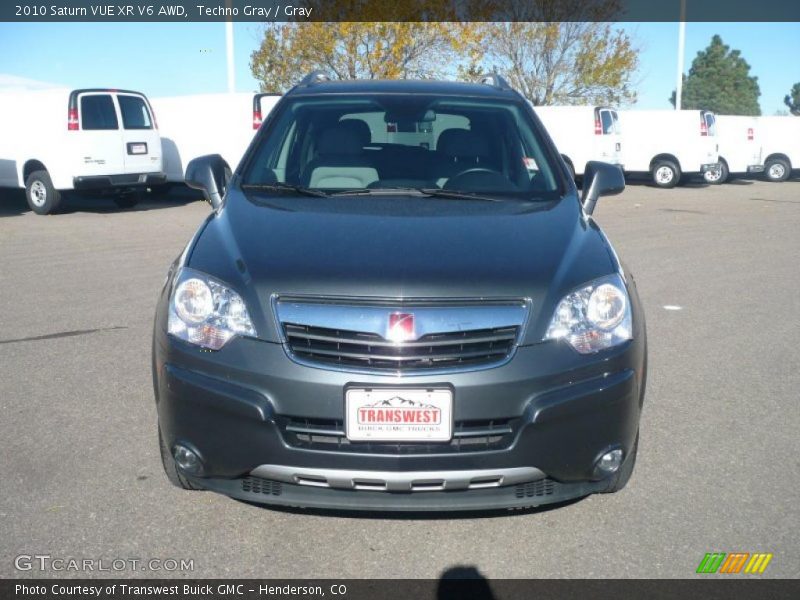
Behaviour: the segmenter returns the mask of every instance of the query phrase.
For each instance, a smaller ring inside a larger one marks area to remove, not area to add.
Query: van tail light
[[[708,136],[708,127],[705,118],[705,116],[701,114],[700,135],[704,137]]]
[[[77,108],[68,108],[68,118],[67,129],[70,131],[75,131],[79,130],[79,126],[78,113]]]
[[[262,123],[262,118],[261,111],[258,109],[254,109],[253,112],[253,129],[255,130],[259,129],[259,128]]]
[[[747,131],[747,140],[749,141],[753,141],[754,139],[754,129],[752,128],[748,128]]]
[[[602,127],[601,120],[599,114],[595,115],[594,125],[594,129],[595,135],[602,135]]]

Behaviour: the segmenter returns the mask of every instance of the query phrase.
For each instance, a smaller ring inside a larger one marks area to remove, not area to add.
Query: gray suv
[[[589,162],[580,195],[550,138],[523,97],[494,74],[476,83],[417,81],[331,81],[316,71],[286,93],[267,117],[234,173],[217,154],[199,158],[187,165],[186,183],[202,191],[213,209],[169,271],[156,312],[152,360],[162,462],[170,482],[185,489],[209,489],[251,502],[332,509],[431,511],[529,507],[623,488],[633,473],[646,377],[645,321],[634,281],[591,216],[599,196],[621,193],[625,183],[617,166]]]

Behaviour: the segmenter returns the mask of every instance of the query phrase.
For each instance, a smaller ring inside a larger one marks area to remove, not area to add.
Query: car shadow
[[[154,192],[148,195],[145,200],[132,208],[119,208],[115,203],[112,197],[107,196],[79,194],[74,192],[66,193],[57,214],[90,213],[102,214],[139,212],[181,206],[203,199],[202,194],[181,184],[177,184],[170,187],[168,191],[161,193]],[[0,217],[18,216],[32,212],[27,203],[24,190],[20,189],[4,188],[0,190]]]
[[[501,518],[515,516],[542,514],[576,504],[585,500],[587,496],[534,507],[504,509],[496,509],[459,511],[390,511],[346,510],[292,507],[288,506],[262,504],[234,498],[232,500],[257,508],[281,513],[289,515],[310,516],[320,516],[344,519],[363,520],[372,520],[376,519],[401,521],[420,520],[434,521],[441,520],[465,520]]]

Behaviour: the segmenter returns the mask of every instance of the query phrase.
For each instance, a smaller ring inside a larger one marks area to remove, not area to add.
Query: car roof
[[[432,94],[460,96],[469,96],[492,97],[510,99],[519,99],[518,94],[509,88],[498,87],[488,84],[430,80],[343,80],[329,81],[325,80],[305,84],[301,83],[291,90],[287,95],[310,95],[333,94],[366,93]]]

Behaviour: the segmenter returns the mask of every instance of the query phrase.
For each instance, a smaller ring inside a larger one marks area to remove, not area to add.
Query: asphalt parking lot
[[[249,505],[207,492],[181,492],[166,481],[159,461],[150,367],[151,328],[155,302],[167,268],[209,210],[206,204],[175,195],[154,200],[131,211],[118,211],[111,202],[78,201],[69,205],[68,213],[43,218],[28,211],[20,194],[0,195],[0,577],[87,575],[14,570],[14,557],[25,553],[67,558],[193,558],[195,571],[171,575],[201,577],[437,577],[453,566],[472,566],[488,577],[691,577],[706,552],[770,552],[775,555],[764,576],[799,577],[800,469],[800,180],[781,184],[742,182],[715,187],[691,186],[664,191],[641,185],[629,186],[621,196],[601,199],[595,215],[638,282],[648,321],[650,370],[637,467],[629,486],[619,494],[595,496],[551,509],[508,513],[388,516],[276,510]],[[161,576],[171,574],[134,571],[108,575]]]

